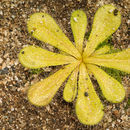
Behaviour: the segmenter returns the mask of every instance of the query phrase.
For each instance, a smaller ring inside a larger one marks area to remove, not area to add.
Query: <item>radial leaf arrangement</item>
[[[87,41],[84,41],[85,34],[87,25],[87,18],[85,14],[82,10],[77,10],[72,13],[71,18],[71,26],[74,37],[75,45],[69,40],[59,27],[51,16],[45,13],[36,13],[31,16],[27,23],[27,27],[30,34],[37,39],[44,42],[49,44],[59,49],[61,53],[54,53],[36,46],[29,46],[22,49],[19,54],[19,60],[23,66],[32,69],[40,68],[49,66],[64,65],[61,69],[47,78],[31,86],[28,91],[28,98],[31,103],[37,106],[44,106],[49,104],[60,87],[66,80],[66,84],[63,93],[63,97],[65,101],[70,102],[76,100],[75,108],[76,114],[80,122],[87,125],[93,125],[98,123],[102,118],[104,114],[103,105],[98,96],[91,81],[90,76],[92,74],[94,75],[98,82],[103,95],[109,101],[113,103],[119,103],[124,99],[125,95],[125,91],[122,85],[115,79],[106,73],[100,66],[117,69],[125,72],[130,73],[130,49],[126,49],[122,51],[115,53],[108,53],[111,48],[107,45],[103,46],[102,48],[96,49],[98,46],[100,44],[116,31],[120,25],[121,21],[121,16],[119,11],[112,5],[104,5],[98,9],[95,15],[91,32],[89,37]],[[86,42],[86,46],[84,49],[83,47]]]

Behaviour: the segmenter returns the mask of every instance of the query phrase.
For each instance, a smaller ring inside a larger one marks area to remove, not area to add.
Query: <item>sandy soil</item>
[[[105,4],[112,4],[116,6],[121,12],[122,16],[122,23],[120,27],[117,32],[113,34],[112,41],[113,45],[117,48],[123,49],[129,47],[130,47],[128,39],[129,32],[128,28],[129,22],[130,24],[129,15],[128,0],[1,0],[0,3],[0,129],[3,130],[100,130],[128,130],[130,124],[129,123],[130,108],[128,108],[128,101],[130,88],[129,84],[130,84],[129,76],[122,76],[122,82],[126,90],[126,98],[122,103],[118,104],[114,104],[110,103],[103,99],[102,101],[105,107],[105,115],[102,121],[98,125],[92,126],[86,126],[80,123],[77,118],[75,114],[75,103],[66,103],[62,97],[63,85],[56,95],[52,102],[46,107],[36,107],[32,105],[28,102],[26,93],[29,86],[42,79],[46,77],[51,73],[57,70],[57,67],[52,67],[44,68],[40,74],[32,74],[32,71],[25,68],[19,63],[17,56],[19,52],[24,46],[29,45],[35,44],[52,51],[57,51],[56,49],[48,45],[44,44],[32,37],[28,34],[26,26],[26,22],[28,18],[32,13],[39,12],[46,12],[50,14],[57,22],[67,36],[73,41],[72,32],[70,26],[70,16],[73,10],[80,9],[84,10],[87,15],[88,19],[88,26],[87,30],[88,32],[91,28],[94,14],[99,7]],[[97,84],[95,81],[95,87]]]

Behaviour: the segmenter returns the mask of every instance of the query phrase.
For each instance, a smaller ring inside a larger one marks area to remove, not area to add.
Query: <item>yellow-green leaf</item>
[[[28,68],[39,68],[49,66],[61,65],[71,63],[76,62],[76,59],[71,56],[67,56],[56,53],[51,52],[46,50],[39,47],[33,46],[29,46],[24,48],[23,48],[19,54],[19,59],[22,65]]]
[[[80,65],[79,82],[78,95],[76,103],[76,112],[77,116],[81,123],[88,125],[93,125],[98,123],[102,118],[104,113],[103,110],[103,106],[93,87],[93,86],[87,72],[86,68],[84,64],[82,64]]]
[[[70,74],[76,67],[79,63],[77,62],[78,63],[68,65],[66,66],[62,69],[61,69],[49,77],[31,86],[28,91],[28,98],[31,103],[37,106],[44,106],[50,103],[52,99],[58,90],[61,85]]]
[[[94,56],[104,54],[110,51],[110,46],[108,45],[106,45],[102,47],[95,51],[91,56]]]
[[[75,98],[77,93],[77,80],[78,72],[79,68],[77,67],[72,73],[69,78],[66,84],[63,92],[63,96],[64,100],[68,102],[72,102]]]
[[[125,91],[123,87],[117,80],[110,76],[105,72],[101,69],[94,65],[87,65],[88,69],[91,69],[89,70],[93,73],[99,84],[103,94],[105,98],[109,101],[114,103],[118,103],[122,101],[124,99],[125,95]]]
[[[98,65],[111,68],[117,69],[123,71],[127,73],[130,73],[130,49],[125,49],[127,50],[124,50],[120,52],[109,54],[100,55],[86,58],[84,60],[85,63],[89,63]]]
[[[84,37],[87,25],[87,18],[85,13],[81,10],[77,10],[73,12],[71,16],[71,26],[73,33],[76,46],[76,47],[79,51],[82,55],[83,48],[83,45]]]
[[[27,25],[29,33],[33,34],[31,35],[33,36],[37,39],[47,43],[60,49],[63,51],[64,51],[69,54],[77,58],[80,58],[81,56],[77,49],[74,46],[71,42],[65,35],[59,27],[51,16],[45,13],[36,13],[32,15],[31,16],[29,20],[28,19]]]
[[[103,58],[108,59],[114,59],[125,60],[129,60],[130,58],[130,48],[126,48],[128,49],[125,49],[121,51],[109,54],[106,54],[98,56],[93,56],[95,57],[105,59]]]
[[[117,30],[121,23],[121,16],[119,11],[112,5],[105,5],[101,7],[100,7],[96,13],[94,17],[94,21],[92,26],[92,30],[87,43],[86,46],[84,53],[84,57],[87,57],[93,53],[97,46],[111,35]]]

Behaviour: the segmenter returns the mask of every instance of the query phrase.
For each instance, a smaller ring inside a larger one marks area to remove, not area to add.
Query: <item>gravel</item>
[[[63,85],[56,95],[52,102],[46,107],[36,107],[32,105],[28,102],[26,93],[30,85],[43,79],[51,73],[56,71],[59,67],[51,67],[42,69],[41,74],[32,74],[32,72],[26,68],[22,67],[18,60],[18,54],[21,49],[27,45],[32,45],[34,44],[42,47],[54,52],[57,51],[55,48],[43,43],[43,44],[39,41],[29,35],[27,31],[26,22],[28,18],[32,13],[39,12],[46,12],[50,14],[57,22],[64,32],[69,38],[72,42],[73,40],[72,32],[70,28],[70,16],[72,11],[78,9],[84,10],[87,15],[88,19],[88,24],[87,31],[90,31],[92,25],[93,17],[97,9],[102,5],[111,3],[117,7],[121,11],[122,17],[122,23],[120,27],[117,32],[113,34],[112,41],[114,47],[122,49],[129,47],[129,39],[128,41],[129,34],[128,25],[130,24],[129,15],[129,1],[127,0],[67,0],[2,0],[0,3],[0,129],[3,130],[68,130],[100,130],[98,129],[107,130],[129,130],[129,123],[130,109],[127,104],[130,94],[130,84],[129,75],[123,76],[122,78],[122,82],[126,90],[126,98],[122,103],[118,104],[114,104],[110,103],[103,99],[102,101],[105,107],[105,114],[103,120],[97,125],[91,126],[87,126],[80,123],[77,118],[75,114],[75,103],[66,103],[62,97]]]

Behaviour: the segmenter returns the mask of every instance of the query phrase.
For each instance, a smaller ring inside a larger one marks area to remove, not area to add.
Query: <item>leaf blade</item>
[[[124,99],[125,95],[125,91],[123,87],[117,80],[110,76],[105,72],[101,69],[94,65],[87,65],[88,69],[91,69],[89,70],[93,73],[99,84],[103,94],[107,100],[114,103],[118,103],[122,101]]]
[[[93,86],[87,72],[86,68],[84,64],[82,64],[80,65],[79,82],[78,97],[76,103],[76,114],[81,123],[88,125],[92,125],[96,124],[102,119],[104,112],[101,110],[103,110],[103,106],[93,87]],[[87,91],[87,96],[86,94]]]
[[[63,93],[63,97],[66,102],[71,102],[75,99],[77,92],[77,85],[78,71],[79,68],[77,67],[72,73],[69,78],[65,86]]]
[[[56,47],[57,48],[77,58],[80,58],[81,56],[77,49],[74,46],[71,42],[65,35],[59,27],[51,16],[45,13],[36,13],[32,15],[31,15],[29,20],[27,21],[27,25],[29,33],[31,33],[33,37],[34,37],[39,40],[49,44]]]
[[[87,18],[85,13],[81,10],[77,10],[73,12],[71,16],[71,27],[73,34],[76,46],[76,47],[81,54],[82,54],[83,49],[83,45],[84,37],[87,25]]]
[[[98,45],[106,39],[117,30],[121,23],[121,16],[119,11],[112,5],[105,5],[100,8],[99,8],[94,17],[94,20],[91,33],[86,46],[84,53],[84,57],[87,57],[91,55],[94,51]]]
[[[70,74],[76,67],[79,63],[78,62],[74,64],[71,64],[64,67],[66,68],[61,69],[49,77],[31,86],[28,91],[28,98],[30,102],[34,105],[39,106],[44,106],[49,104],[56,93],[60,87],[61,85]]]
[[[59,65],[67,64],[71,63],[76,62],[76,59],[70,56],[67,56],[56,53],[51,52],[46,50],[39,47],[33,46],[30,46],[23,48],[19,54],[19,60],[22,64],[24,66],[28,68],[40,68],[48,66],[52,66]]]
[[[85,59],[84,60],[85,63],[94,64],[101,66],[104,66],[105,67],[117,69],[123,71],[127,73],[130,73],[130,49],[125,49],[127,50],[124,50],[120,52],[110,54],[100,55],[92,57],[89,57]]]

